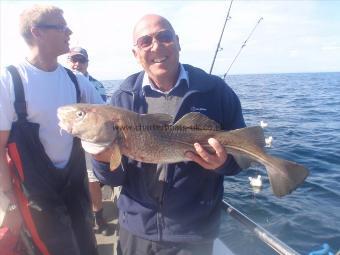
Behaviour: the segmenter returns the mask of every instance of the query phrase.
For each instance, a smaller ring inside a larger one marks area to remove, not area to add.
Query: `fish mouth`
[[[58,125],[62,130],[64,130],[69,133],[72,134],[72,127],[69,125],[68,125],[61,121],[60,122],[59,120]]]
[[[74,111],[70,108],[66,106],[62,107],[59,107],[57,111],[57,116],[59,120],[58,125],[60,128],[68,132],[68,133],[72,134],[72,125],[67,120],[69,119],[70,113],[71,112],[73,112]]]
[[[71,134],[72,132],[72,127],[73,126],[69,125],[62,120],[63,118],[62,119],[62,114],[60,114],[59,111],[57,115],[59,119],[58,126],[62,129],[60,130],[65,130],[67,132]]]

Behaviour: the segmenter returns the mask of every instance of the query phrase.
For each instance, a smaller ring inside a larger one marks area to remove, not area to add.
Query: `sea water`
[[[273,136],[272,148],[266,148],[269,154],[277,156],[303,164],[309,169],[310,175],[303,184],[291,194],[281,198],[275,197],[272,192],[265,169],[261,166],[253,167],[233,177],[225,177],[224,187],[225,187],[224,197],[226,201],[238,209],[268,231],[294,249],[302,254],[307,254],[311,251],[320,249],[323,243],[328,243],[334,253],[340,249],[340,73],[297,73],[295,74],[267,74],[245,75],[231,75],[226,77],[226,82],[239,96],[247,126],[259,125],[261,120],[269,124],[264,130],[266,136]],[[260,244],[251,232],[230,216],[224,215],[221,227],[220,239],[238,254],[275,254],[273,251]],[[252,188],[247,177],[261,175],[263,180],[263,188],[259,191]],[[117,88],[119,81],[104,81],[107,90],[111,92]]]

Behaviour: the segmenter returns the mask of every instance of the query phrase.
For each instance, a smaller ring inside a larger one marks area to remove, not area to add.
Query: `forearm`
[[[7,143],[9,132],[7,131],[0,131],[0,191],[6,192],[10,190],[11,190],[12,186],[7,158]]]
[[[9,204],[5,215],[6,215],[2,224],[3,226],[7,226],[11,231],[15,232],[20,226],[22,221],[21,216],[19,210],[16,210],[17,206],[16,198],[12,188],[12,184],[10,176],[10,170],[7,157],[7,148],[6,148],[8,137],[9,132],[4,131],[0,131],[0,192],[4,194],[9,200]]]
[[[82,145],[85,151],[91,154],[92,159],[93,171],[95,175],[101,183],[113,186],[118,186],[122,185],[123,181],[125,178],[125,172],[121,166],[119,166],[115,169],[110,169],[110,162],[112,155],[116,152],[114,151],[116,144],[107,147],[97,146],[94,144],[88,142],[82,141]]]
[[[11,190],[12,186],[11,181],[9,170],[9,166],[7,162],[7,159],[6,152],[4,152],[1,148],[0,151],[0,191],[1,191],[5,193],[10,190]]]
[[[94,167],[94,173],[95,175],[101,183],[106,184],[112,186],[121,186],[123,183],[125,179],[125,174],[126,174],[122,166],[120,166],[116,169],[112,170],[110,170],[109,163],[101,162],[94,159],[92,159],[93,169]]]
[[[214,170],[217,173],[221,175],[230,176],[238,174],[242,170],[238,164],[236,162],[232,155],[229,154],[227,159],[225,163],[220,167]]]

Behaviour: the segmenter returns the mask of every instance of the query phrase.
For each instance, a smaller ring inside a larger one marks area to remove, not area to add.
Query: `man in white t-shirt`
[[[6,194],[12,201],[16,200],[26,227],[30,233],[33,242],[41,254],[61,255],[65,254],[80,255],[94,255],[98,254],[92,227],[91,211],[84,154],[79,141],[64,132],[60,132],[58,125],[57,111],[58,107],[79,102],[92,103],[103,103],[100,96],[86,78],[81,75],[75,75],[56,62],[59,55],[69,52],[69,41],[72,31],[68,28],[61,9],[53,6],[36,5],[25,10],[20,17],[20,31],[29,48],[30,52],[25,61],[15,66],[10,73],[8,69],[2,70],[0,78],[0,191]],[[11,159],[10,165],[6,158],[7,151]],[[18,71],[17,79],[14,70]]]

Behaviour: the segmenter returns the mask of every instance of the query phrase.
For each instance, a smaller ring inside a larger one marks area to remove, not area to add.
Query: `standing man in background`
[[[104,103],[98,93],[83,75],[75,75],[72,71],[61,66],[57,60],[58,56],[68,53],[70,36],[72,33],[63,16],[63,10],[57,7],[49,5],[35,5],[24,10],[20,16],[20,32],[29,48],[29,54],[23,61],[2,71],[0,78],[0,189],[14,202],[14,195],[17,201],[17,207],[20,211],[33,242],[42,255],[98,255],[97,246],[92,227],[92,217],[84,152],[81,147],[79,139],[73,137],[64,132],[62,134],[58,125],[57,110],[60,106],[82,102],[99,104]],[[7,161],[7,151],[12,162]]]
[[[94,230],[98,233],[100,233],[105,236],[111,235],[113,231],[110,228],[107,222],[103,216],[103,211],[102,194],[101,185],[96,177],[93,172],[93,167],[91,162],[90,155],[86,152],[86,164],[89,182],[89,188],[91,197],[93,214],[94,220]],[[87,51],[83,48],[79,47],[75,47],[70,50],[68,58],[70,68],[74,71],[82,73],[91,83],[96,89],[100,94],[103,100],[106,101],[107,98],[103,84],[101,83],[90,75],[87,70],[89,60]]]
[[[101,96],[105,103],[107,99],[105,88],[102,83],[97,80],[90,75],[89,74],[87,70],[88,68],[88,61],[89,63],[88,55],[87,51],[83,48],[79,47],[74,47],[70,50],[68,58],[70,67],[73,71],[77,71],[82,73],[94,86]]]

